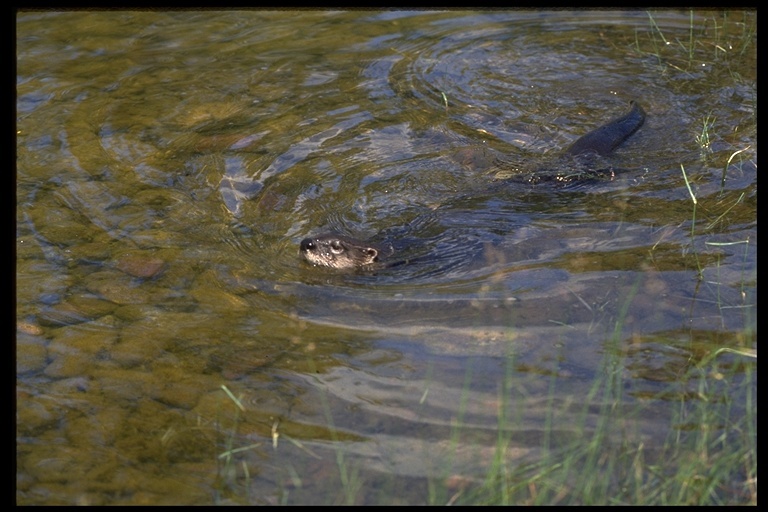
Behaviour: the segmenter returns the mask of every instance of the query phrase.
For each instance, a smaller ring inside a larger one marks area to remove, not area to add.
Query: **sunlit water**
[[[714,13],[698,13],[693,20],[700,43],[692,53],[659,47],[647,12],[322,12],[114,12],[20,13],[17,18],[17,501],[24,504],[427,503],[427,481],[443,482],[450,494],[484,478],[495,458],[500,430],[512,439],[505,456],[513,464],[535,460],[543,445],[574,440],[598,420],[604,400],[589,391],[609,371],[623,378],[619,439],[654,447],[676,428],[670,415],[699,383],[681,376],[717,348],[752,349],[756,298],[756,55],[736,30],[713,33]],[[551,163],[574,139],[621,113],[634,98],[649,113],[644,127],[610,158],[614,178],[566,185],[528,183],[514,178]],[[392,244],[410,263],[368,272],[336,272],[311,267],[297,257],[300,239],[329,230]],[[690,39],[690,13],[660,12],[652,19],[675,46]],[[715,395],[744,393],[725,384]],[[732,26],[755,24],[751,13]]]

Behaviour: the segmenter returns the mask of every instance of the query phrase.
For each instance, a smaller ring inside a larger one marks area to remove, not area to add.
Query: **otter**
[[[300,254],[309,262],[316,266],[322,266],[331,268],[342,269],[367,267],[381,261],[381,259],[394,253],[394,249],[390,246],[385,247],[380,245],[362,241],[346,236],[329,233],[315,237],[302,240],[300,244]]]
[[[333,233],[329,233],[305,239],[300,242],[299,253],[306,261],[313,265],[337,269],[360,269],[373,268],[394,253],[394,247],[376,244]],[[569,158],[587,158],[593,156],[606,157],[639,129],[645,121],[646,114],[637,102],[631,100],[629,111],[577,139],[561,156]],[[528,179],[532,183],[539,180]],[[585,173],[586,177],[594,173]],[[553,179],[561,180],[557,176]]]

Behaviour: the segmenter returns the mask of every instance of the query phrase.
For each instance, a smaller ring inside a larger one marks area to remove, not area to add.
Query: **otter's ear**
[[[378,250],[374,248],[370,247],[365,249],[365,253],[369,258],[369,262],[373,262],[377,261],[378,254]]]

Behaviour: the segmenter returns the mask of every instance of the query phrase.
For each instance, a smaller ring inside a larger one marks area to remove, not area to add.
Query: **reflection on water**
[[[682,429],[676,415],[700,401],[706,385],[711,404],[729,403],[728,414],[744,422],[744,397],[753,391],[751,360],[730,354],[717,359],[733,374],[711,386],[700,369],[717,349],[753,350],[756,291],[756,61],[753,13],[662,13],[626,12],[509,11],[102,12],[21,12],[17,18],[17,500],[20,504],[443,503],[476,487],[500,463],[533,463],[599,429],[612,443],[642,444],[650,455]],[[641,101],[649,116],[643,128],[610,158],[614,179],[562,186],[507,180],[553,160],[578,137],[622,112],[631,98]],[[360,272],[335,272],[309,267],[297,257],[301,238],[329,230],[393,244],[407,264]],[[660,30],[671,40],[688,41],[693,23],[699,43],[693,52],[654,47]],[[603,379],[620,379],[616,396],[593,392]]]

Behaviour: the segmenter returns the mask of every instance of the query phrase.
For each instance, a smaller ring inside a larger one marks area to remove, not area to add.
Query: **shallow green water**
[[[445,488],[448,497],[478,484],[495,465],[502,435],[509,465],[537,461],[546,447],[576,440],[602,423],[608,402],[620,410],[609,438],[654,448],[685,430],[676,416],[702,399],[691,398],[707,379],[689,371],[721,348],[756,349],[756,37],[754,12],[713,13],[647,12],[488,11],[106,12],[22,12],[17,15],[17,351],[17,502],[21,504],[400,503],[446,502],[432,488]],[[623,111],[633,98],[649,113],[644,127],[611,157],[615,179],[569,186],[531,185],[509,178],[548,162],[581,135]],[[396,243],[415,262],[371,273],[335,273],[309,267],[296,254],[301,238],[329,230]],[[715,360],[733,373],[710,391],[713,409],[726,402],[734,423],[745,417],[746,398],[754,389],[752,359],[726,353]],[[617,375],[624,393],[610,400],[590,392],[606,374]],[[695,211],[681,165],[697,199]],[[242,402],[239,410],[222,385]]]

